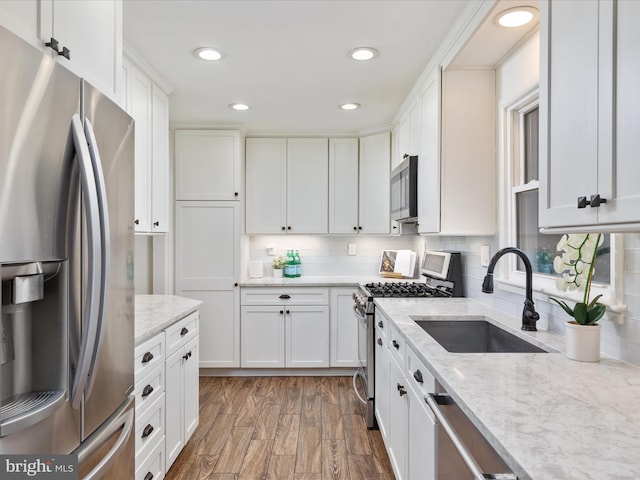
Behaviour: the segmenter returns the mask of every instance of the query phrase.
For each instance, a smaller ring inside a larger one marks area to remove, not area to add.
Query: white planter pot
[[[283,269],[273,269],[273,277],[276,278],[283,278]]]
[[[600,359],[600,324],[590,325],[582,325],[572,322],[567,322],[565,325],[566,356],[571,359],[586,362],[598,362]]]

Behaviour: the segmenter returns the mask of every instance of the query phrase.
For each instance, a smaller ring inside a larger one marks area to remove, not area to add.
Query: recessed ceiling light
[[[240,103],[233,103],[228,106],[231,108],[238,111],[245,111],[250,109],[251,107],[248,105]]]
[[[376,57],[380,53],[376,49],[369,47],[358,47],[348,52],[348,56],[354,60],[361,61],[365,61],[370,60]]]
[[[213,48],[207,47],[201,47],[194,50],[194,55],[200,59],[210,61],[215,61],[220,60],[223,56],[220,51]]]
[[[505,10],[497,14],[494,18],[494,22],[499,25],[505,27],[518,27],[529,23],[534,19],[538,12],[534,7],[524,6],[516,7]]]
[[[348,103],[340,105],[340,108],[344,110],[355,110],[359,108],[360,108],[361,105],[357,103]]]

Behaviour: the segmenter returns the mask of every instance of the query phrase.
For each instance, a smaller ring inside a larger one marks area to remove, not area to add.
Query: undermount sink
[[[520,338],[485,320],[422,320],[414,319],[415,322],[449,352],[462,353],[547,353],[546,351]]]

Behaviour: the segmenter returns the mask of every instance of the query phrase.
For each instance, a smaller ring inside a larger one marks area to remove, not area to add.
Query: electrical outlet
[[[357,244],[355,243],[348,243],[348,255],[353,256],[357,255]]]
[[[275,244],[268,244],[266,247],[268,255],[271,256],[275,256],[276,254],[276,248]]]

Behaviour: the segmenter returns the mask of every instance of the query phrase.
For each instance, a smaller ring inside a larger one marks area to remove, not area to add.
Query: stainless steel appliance
[[[375,297],[415,297],[429,299],[438,298],[463,297],[461,256],[459,252],[451,252],[427,250],[423,256],[421,272],[425,278],[425,282],[413,282],[391,281],[365,284],[360,286],[358,292],[353,294],[354,302],[354,314],[358,324],[358,348],[360,365],[353,377],[353,387],[359,399],[366,407],[365,420],[369,429],[376,428],[375,411],[375,347],[374,343],[375,317]]]
[[[413,156],[405,155],[403,160],[391,173],[390,193],[391,197],[391,205],[390,212],[391,220],[395,220],[401,222],[416,222],[418,214],[418,156]]]
[[[425,400],[435,416],[436,421],[433,426],[437,429],[437,439],[435,464],[436,468],[436,479],[441,480],[457,480],[465,478],[477,480],[493,479],[498,480],[517,480],[518,477],[489,443],[444,389],[438,385],[439,393],[426,395]]]
[[[80,478],[133,478],[133,403],[131,395],[133,384],[133,121],[125,112],[91,86],[21,39],[0,27],[0,51],[4,64],[0,74],[0,98],[3,106],[0,121],[0,274],[2,287],[0,295],[0,454],[78,454]]]

